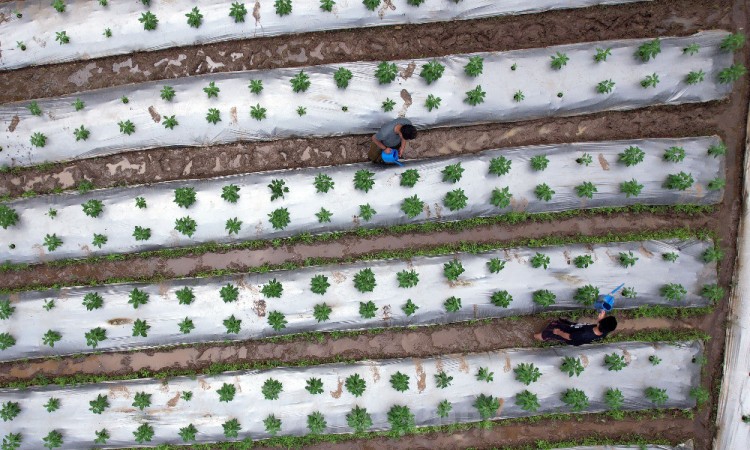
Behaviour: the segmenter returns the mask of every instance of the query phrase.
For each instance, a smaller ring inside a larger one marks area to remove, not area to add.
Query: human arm
[[[571,340],[571,336],[570,334],[565,332],[558,328],[554,328],[552,333],[562,338],[567,341],[569,341]]]
[[[597,318],[597,321],[601,321],[606,315],[606,311],[602,310],[601,310]]]
[[[372,142],[376,144],[378,148],[387,152],[388,153],[390,153],[390,149],[386,146],[378,139],[377,139],[376,135],[372,135],[372,139],[371,137]]]

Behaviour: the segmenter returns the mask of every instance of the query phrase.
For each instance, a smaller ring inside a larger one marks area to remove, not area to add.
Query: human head
[[[611,316],[607,316],[598,322],[598,327],[601,332],[607,334],[615,330],[617,326],[617,321],[615,317]]]
[[[416,128],[412,125],[405,124],[404,126],[403,124],[400,131],[404,139],[408,140],[412,140],[416,138],[417,134],[417,132]]]

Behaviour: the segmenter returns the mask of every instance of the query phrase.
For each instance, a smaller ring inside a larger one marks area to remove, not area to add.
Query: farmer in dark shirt
[[[580,324],[563,319],[559,319],[551,322],[542,332],[534,335],[535,339],[542,341],[557,341],[576,346],[590,343],[604,338],[617,327],[617,320],[613,317],[605,317],[606,311],[601,311],[599,315],[597,324]]]
[[[416,139],[417,131],[409,119],[403,118],[397,118],[383,125],[377,133],[372,136],[372,142],[368,154],[369,160],[375,163],[385,164],[383,157],[383,153],[390,155],[394,150],[397,151],[397,158],[403,158],[407,140]]]

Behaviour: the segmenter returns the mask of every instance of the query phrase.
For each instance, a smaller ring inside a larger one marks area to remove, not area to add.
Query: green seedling
[[[720,190],[724,188],[726,184],[726,180],[722,178],[718,177],[713,179],[707,184],[708,189],[711,190]]]
[[[110,438],[110,434],[108,430],[104,428],[95,432],[96,438],[94,439],[94,443],[97,444],[106,444],[107,442]]]
[[[168,85],[164,85],[166,86],[163,86],[160,92],[160,96],[163,100],[168,101],[172,101],[176,94],[175,89]]]
[[[330,284],[327,277],[323,275],[315,275],[311,280],[310,287],[311,291],[316,294],[324,295],[327,290],[330,286]]]
[[[46,311],[50,311],[52,309],[56,306],[55,303],[54,299],[48,299],[50,300],[45,300],[43,307]]]
[[[400,185],[406,187],[413,187],[417,183],[420,178],[419,172],[415,169],[408,169],[400,174]]]
[[[367,192],[374,186],[374,180],[373,178],[375,174],[365,169],[361,169],[357,171],[356,170],[353,181],[355,189],[360,190]]]
[[[42,341],[44,345],[48,345],[49,347],[54,348],[54,344],[59,341],[60,341],[62,337],[61,333],[52,330],[48,330],[43,336],[43,340]]]
[[[388,84],[395,80],[398,73],[398,70],[396,64],[383,61],[377,67],[375,72],[375,76],[378,80],[379,84]],[[379,4],[381,0],[374,0]]]
[[[596,91],[600,94],[607,94],[612,92],[615,85],[615,83],[612,79],[608,79],[602,81],[598,83],[596,87]]]
[[[96,348],[98,345],[98,343],[104,341],[106,338],[106,330],[100,327],[97,327],[85,333],[85,338],[89,347]]]
[[[675,262],[679,259],[679,255],[677,253],[673,252],[666,252],[662,254],[663,261],[664,260],[670,262]]]
[[[593,259],[590,255],[586,254],[588,255],[581,255],[574,258],[574,264],[577,268],[584,269],[582,268],[587,268],[594,263]]]
[[[462,209],[466,207],[468,198],[465,194],[463,189],[457,189],[447,192],[443,200],[443,204],[451,211],[456,211]]]
[[[683,191],[689,189],[693,185],[694,181],[692,174],[683,172],[682,171],[676,174],[669,174],[666,179],[663,186],[666,188],[670,189]]]
[[[64,442],[62,434],[56,430],[52,430],[42,439],[44,447],[50,449],[58,448],[62,446]]]
[[[408,316],[410,316],[416,313],[416,312],[419,308],[420,307],[413,303],[411,299],[407,299],[407,301],[402,307],[402,311]]]
[[[371,427],[373,423],[370,415],[367,411],[366,408],[362,408],[356,405],[346,416],[348,426],[354,429],[356,433],[363,433]]]
[[[550,263],[550,257],[541,253],[537,252],[532,258],[531,256],[530,263],[533,268],[538,268],[542,267],[546,270]]]
[[[176,119],[175,115],[171,115],[173,116],[164,116],[162,124],[167,129],[173,130],[175,126],[179,125],[179,123]]]
[[[684,148],[675,146],[668,148],[665,152],[663,157],[665,161],[677,163],[683,161],[686,155]]]
[[[626,268],[635,265],[639,258],[633,255],[632,251],[628,251],[627,253],[623,252],[619,252],[618,259],[621,265]]]
[[[221,198],[226,201],[233,204],[237,203],[239,196],[240,187],[232,184],[222,187],[222,191]]]
[[[397,278],[398,284],[400,288],[411,288],[417,285],[419,281],[419,276],[417,272],[413,270],[404,270],[397,273]]]
[[[196,232],[197,224],[195,220],[188,216],[176,219],[174,229],[180,233],[189,237],[191,237]]]
[[[565,53],[557,52],[556,51],[556,55],[551,56],[551,67],[556,70],[559,70],[566,65],[569,60],[569,58]]]
[[[4,333],[0,333],[0,350],[5,350],[15,345],[16,341],[14,337],[7,332],[2,332]]]
[[[359,313],[361,317],[367,319],[374,318],[377,311],[377,307],[372,300],[367,302],[359,302]]]
[[[359,217],[366,221],[370,221],[374,215],[378,212],[368,204],[363,204],[365,205],[360,205]]]
[[[258,95],[259,94],[263,91],[263,84],[262,80],[257,80],[253,79],[255,80],[250,80],[248,87],[250,89],[251,93]]]
[[[72,107],[73,106],[75,111],[79,111],[85,108],[85,104],[80,98],[76,98],[76,100],[72,103]]]
[[[118,122],[118,125],[121,133],[127,135],[132,135],[135,131],[135,126],[133,122],[129,120],[125,120],[127,121],[122,121]]]
[[[556,298],[555,294],[548,290],[538,290],[533,293],[532,298],[535,303],[543,307],[548,307],[555,303]]]
[[[31,144],[36,147],[41,148],[42,148],[46,145],[47,139],[46,135],[45,134],[39,132],[35,132],[31,135],[30,140]]]
[[[546,201],[550,201],[555,193],[555,191],[550,188],[545,182],[541,184],[536,186],[534,191],[535,195],[539,200]]]
[[[702,287],[701,293],[701,297],[702,296],[710,300],[714,303],[720,301],[724,298],[725,294],[724,289],[716,284],[707,284]]]
[[[493,293],[490,298],[491,303],[497,307],[508,308],[513,299],[512,295],[511,295],[505,290],[501,290]]]
[[[618,419],[624,417],[621,411],[621,409],[624,403],[624,396],[620,390],[615,388],[608,388],[605,394],[605,403],[610,410],[610,414],[613,418]]]
[[[502,190],[498,188],[493,189],[490,198],[490,203],[495,206],[501,209],[509,206],[512,196],[510,192],[508,187],[504,187]]]
[[[136,197],[135,199],[136,207],[140,209],[144,209],[147,207],[147,203],[145,199],[142,197]]]
[[[143,13],[139,19],[139,22],[143,24],[144,30],[151,31],[156,29],[158,25],[159,20],[154,14],[149,11]]]
[[[218,95],[220,91],[220,89],[213,81],[211,82],[210,82],[208,86],[204,87],[203,90],[207,95],[208,99],[213,97],[218,98]]]
[[[56,36],[55,41],[57,41],[60,45],[67,44],[70,42],[70,38],[67,34],[66,31],[58,31],[60,32],[56,32]]]
[[[261,388],[261,392],[266,400],[278,400],[280,394],[283,390],[283,386],[281,382],[277,380],[272,378],[268,378],[263,384]]]
[[[443,304],[446,311],[449,312],[453,313],[457,312],[461,309],[462,305],[461,303],[461,299],[454,296],[450,296]]]
[[[734,82],[738,80],[744,76],[746,72],[746,68],[742,64],[738,63],[732,65],[729,67],[721,70],[718,75],[718,81],[722,84],[729,84]]]
[[[372,292],[377,284],[375,278],[373,271],[369,268],[365,268],[356,273],[353,281],[356,289],[360,292],[364,293],[368,292]]]
[[[280,331],[281,329],[285,328],[288,323],[286,319],[284,314],[278,311],[272,311],[269,315],[267,320],[269,325],[276,331]]]
[[[306,91],[311,85],[310,79],[308,75],[304,73],[304,70],[301,70],[298,74],[290,79],[290,83],[294,92],[297,93]]]
[[[243,222],[236,217],[234,218],[228,219],[225,224],[225,229],[228,233],[230,235],[234,234],[238,234],[240,230]]]
[[[305,388],[310,394],[315,395],[321,394],[324,392],[322,379],[318,378],[310,378],[306,380],[306,384]]]
[[[642,162],[644,157],[646,153],[638,147],[635,146],[631,146],[627,148],[622,153],[618,154],[618,160],[624,164],[629,167],[634,166]]]
[[[15,310],[15,307],[10,304],[10,301],[6,299],[7,300],[0,300],[0,320],[6,320],[11,317]]]
[[[588,397],[586,395],[582,390],[571,388],[573,389],[567,389],[563,394],[561,398],[564,403],[570,407],[572,411],[579,412],[585,410],[589,405]]]
[[[544,155],[537,155],[530,158],[530,163],[533,170],[538,171],[542,171],[547,168],[549,163],[549,159]]]
[[[238,420],[235,418],[227,421],[222,424],[224,436],[227,438],[237,438],[238,434],[241,429],[241,425]]]
[[[420,74],[421,77],[424,78],[428,85],[436,81],[441,78],[446,67],[435,60],[433,60],[423,65]]]
[[[245,17],[247,14],[247,10],[244,4],[237,2],[233,2],[230,7],[229,16],[233,18],[236,23],[240,23],[245,21]]]
[[[667,402],[669,398],[666,392],[666,389],[660,389],[653,387],[648,387],[645,391],[645,397],[652,402],[655,406],[662,406]]]
[[[150,442],[154,435],[154,430],[152,426],[144,423],[139,426],[133,433],[135,441],[139,444],[146,442]]]
[[[723,39],[720,45],[721,50],[728,52],[735,52],[739,50],[744,46],[745,42],[745,35],[741,33],[735,33],[728,36]]]
[[[502,260],[498,258],[491,258],[487,263],[488,270],[492,273],[498,273],[505,268],[506,261]]]
[[[261,293],[267,298],[280,298],[283,292],[283,285],[278,281],[274,278],[264,285],[261,289]]]
[[[332,213],[324,208],[321,207],[320,211],[314,215],[318,218],[318,223],[330,223],[331,221]]]
[[[297,115],[299,115],[301,117],[307,114],[307,108],[306,108],[303,106],[298,106],[297,109]]]
[[[77,191],[82,194],[83,194],[90,191],[94,189],[94,185],[93,184],[90,180],[85,179],[81,181],[77,187]]]
[[[464,70],[467,75],[471,77],[475,77],[480,75],[483,71],[483,58],[479,56],[470,57],[468,63],[464,66]]]
[[[105,28],[104,32],[103,30],[103,34],[106,38],[110,38],[112,37],[112,33],[111,28]]]
[[[683,54],[690,56],[699,53],[700,47],[700,45],[696,43],[693,43],[683,48]]]
[[[382,108],[384,112],[389,112],[393,110],[396,104],[392,99],[388,98],[386,98],[386,100],[382,102]]]
[[[665,285],[661,287],[661,295],[665,298],[670,301],[681,301],[687,294],[687,290],[680,284],[674,283],[670,283]]]
[[[292,10],[292,0],[275,0],[274,5],[277,15],[282,16],[286,15],[291,14]]]
[[[250,112],[250,116],[255,119],[259,121],[260,121],[264,120],[267,116],[267,109],[263,107],[262,107],[259,103],[251,107]]]
[[[235,286],[229,283],[222,287],[219,292],[220,297],[224,303],[229,303],[237,301],[239,297],[239,289]]]
[[[441,103],[441,99],[440,97],[436,97],[432,94],[429,94],[425,102],[425,106],[428,110],[430,112],[434,109],[439,109],[440,103]]]
[[[542,375],[539,369],[532,363],[519,363],[514,370],[515,375],[515,379],[527,386],[534,382],[536,382]]]
[[[460,162],[455,164],[445,166],[443,170],[441,171],[442,175],[442,181],[445,182],[455,183],[460,180],[465,169],[462,167]]]
[[[15,402],[8,401],[4,403],[0,409],[0,418],[2,418],[4,422],[10,421],[14,419],[19,413],[20,415],[21,409],[19,403]]]
[[[415,422],[415,418],[407,406],[399,405],[395,405],[390,408],[387,415],[388,421],[391,426],[391,432],[398,437],[412,432],[416,429]]]
[[[594,57],[595,62],[603,62],[607,60],[607,59],[611,54],[611,48],[601,49],[603,48],[597,48]]]
[[[639,47],[635,53],[636,58],[640,59],[643,62],[647,62],[650,60],[655,58],[661,51],[661,41],[657,38],[643,44]]]
[[[695,400],[696,400],[696,406],[701,407],[702,405],[710,400],[710,395],[708,391],[701,386],[697,386],[699,387],[694,387],[690,389],[689,396]]]
[[[660,364],[662,360],[658,357],[655,355],[650,355],[648,359],[651,364],[655,366]]]
[[[151,229],[138,226],[135,226],[133,234],[132,234],[136,241],[145,241],[150,239],[151,235]]]
[[[318,193],[326,193],[330,190],[334,188],[335,183],[329,175],[321,173],[319,173],[315,178],[313,183]]]
[[[220,121],[221,121],[220,112],[218,109],[214,108],[210,108],[207,113],[206,117],[206,121],[209,123],[214,124],[214,125]]]
[[[392,387],[394,390],[401,392],[407,391],[409,388],[409,383],[410,377],[407,375],[399,371],[398,371],[392,375],[389,380]]]
[[[646,76],[640,83],[643,88],[647,88],[650,87],[655,88],[658,84],[660,80],[659,79],[658,74],[654,73],[653,74]]]
[[[58,213],[57,209],[51,208],[50,208],[47,213],[48,217],[50,217],[50,219],[53,219],[57,217],[57,213]]]
[[[335,82],[338,88],[346,89],[348,87],[349,83],[353,76],[351,71],[343,67],[337,69],[333,76]]]
[[[442,400],[438,405],[436,414],[437,413],[438,417],[445,418],[449,415],[452,409],[452,404],[447,400]]]
[[[491,159],[489,166],[488,172],[495,175],[500,176],[507,174],[511,169],[512,162],[508,159],[503,156],[500,156],[495,158]]]
[[[89,402],[90,407],[90,411],[95,414],[102,414],[103,411],[110,406],[106,395],[99,394],[95,399]]]
[[[223,383],[221,387],[216,391],[219,396],[219,402],[229,402],[233,400],[236,394],[236,387],[232,384]]]
[[[134,288],[129,294],[129,298],[128,303],[132,305],[134,309],[138,309],[139,306],[147,304],[149,301],[149,295],[147,292],[139,290],[138,288]]]
[[[581,362],[580,358],[576,358],[568,356],[562,358],[562,363],[559,369],[564,373],[568,373],[569,377],[578,376],[585,370]]]
[[[129,102],[129,101],[128,97],[124,96],[121,97],[121,102],[124,104],[128,104]]]
[[[307,415],[307,427],[312,435],[318,435],[322,433],[327,427],[327,423],[322,413],[318,412],[314,412]]]
[[[606,367],[607,367],[609,371],[619,371],[626,367],[628,364],[624,356],[615,353],[605,355],[604,359],[604,363]]]
[[[516,393],[515,403],[522,409],[529,412],[536,412],[540,406],[540,404],[537,395],[527,390],[525,390],[517,394]]]
[[[705,77],[705,74],[702,69],[697,71],[692,71],[688,73],[685,79],[685,82],[690,85],[699,83],[704,81]]]
[[[274,229],[283,229],[290,224],[290,215],[287,208],[279,208],[268,214],[269,218],[269,221]]]
[[[574,295],[574,299],[580,304],[586,306],[591,306],[595,303],[599,296],[599,289],[591,285],[586,285],[577,289]]]
[[[443,273],[446,278],[450,281],[456,281],[459,277],[465,270],[459,260],[452,260],[443,264]]]
[[[482,90],[481,85],[478,85],[473,89],[465,92],[466,96],[464,102],[472,106],[475,106],[484,102],[486,94],[486,92]]]
[[[7,229],[8,227],[16,225],[19,219],[18,214],[16,210],[5,205],[0,205],[0,225],[3,229]]]
[[[448,375],[443,371],[441,371],[434,375],[436,384],[438,388],[443,389],[449,387],[453,380],[453,377]]]
[[[635,197],[639,196],[644,186],[640,184],[634,178],[632,180],[620,183],[620,192],[626,194],[627,199],[632,196]]]
[[[720,261],[723,257],[723,251],[717,246],[708,248],[703,254],[702,257],[703,261],[707,263]]]
[[[178,324],[178,327],[181,333],[185,334],[189,334],[195,327],[194,323],[193,322],[190,318],[186,317]]]
[[[151,406],[151,399],[152,395],[144,392],[137,392],[134,396],[134,400],[132,406],[140,409],[141,411],[147,407]]]
[[[335,5],[335,1],[333,0],[320,0],[320,9],[327,12],[332,12],[333,6]]]
[[[22,51],[26,51],[27,47],[25,43],[22,41],[17,41],[17,48],[18,48]]]
[[[524,93],[520,90],[519,90],[515,92],[513,96],[513,100],[518,103],[524,100],[526,98],[525,97]]]
[[[202,25],[203,16],[197,7],[195,7],[188,13],[184,15],[187,17],[187,22],[189,26],[194,28],[198,28]]]
[[[49,252],[51,252],[63,245],[63,240],[55,234],[49,235],[51,234],[46,234],[43,242],[43,246],[46,247]]]
[[[494,417],[500,407],[500,400],[490,395],[480,394],[476,399],[473,405],[479,413],[482,420],[487,420]]]
[[[325,303],[321,303],[323,304],[318,304],[314,306],[313,313],[313,317],[316,319],[318,323],[323,322],[329,320],[331,312],[332,312],[332,308]]]
[[[180,428],[178,434],[184,442],[192,442],[196,440],[196,435],[198,430],[192,423],[187,426]]]
[[[40,116],[42,115],[42,111],[37,102],[36,101],[32,101],[27,107],[32,115],[36,116]]]
[[[271,436],[275,436],[281,429],[281,424],[282,424],[281,420],[275,417],[272,413],[271,415],[267,416],[263,421],[266,433],[267,431]],[[287,0],[290,2],[292,0]],[[276,0],[281,1],[283,0]]]

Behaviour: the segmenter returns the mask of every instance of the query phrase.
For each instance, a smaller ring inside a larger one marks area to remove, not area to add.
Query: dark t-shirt
[[[565,342],[572,345],[578,346],[602,339],[606,337],[606,333],[600,336],[595,334],[593,330],[598,325],[592,324],[579,324],[575,323],[573,324],[566,324],[559,326],[560,329],[570,335],[570,340]]]

